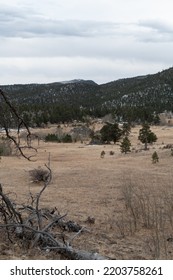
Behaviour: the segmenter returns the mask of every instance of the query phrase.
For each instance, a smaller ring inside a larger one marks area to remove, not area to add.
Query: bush
[[[12,153],[12,149],[10,143],[10,141],[8,140],[0,140],[0,156],[10,156]]]
[[[48,142],[55,142],[62,143],[60,142],[67,143],[71,143],[73,142],[72,139],[71,135],[67,134],[65,134],[60,138],[55,134],[49,134],[45,137],[45,141]]]
[[[156,151],[152,154],[152,163],[155,163],[159,162],[159,157]]]
[[[104,150],[103,150],[100,155],[101,158],[104,158],[105,154],[106,154]]]
[[[29,170],[29,174],[33,182],[37,183],[40,182],[46,182],[48,180],[49,176],[49,172],[46,170],[40,167],[36,168],[38,169],[34,169],[30,171]]]
[[[65,143],[72,143],[72,139],[71,135],[67,134],[62,137],[62,142]]]
[[[48,142],[56,142],[60,143],[61,142],[57,135],[55,134],[49,134],[45,137],[45,141]]]

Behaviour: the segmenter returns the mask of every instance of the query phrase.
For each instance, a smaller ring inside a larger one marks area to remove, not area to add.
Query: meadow
[[[89,251],[97,252],[111,259],[173,259],[173,158],[170,148],[166,148],[168,144],[173,144],[173,127],[157,126],[150,127],[158,138],[157,142],[149,146],[149,150],[144,151],[143,146],[138,139],[138,135],[140,127],[136,126],[131,130],[130,139],[132,145],[130,154],[122,154],[118,143],[114,145],[91,145],[87,142],[65,143],[55,143],[33,140],[32,145],[37,148],[37,155],[34,161],[28,161],[22,157],[12,156],[2,156],[0,163],[0,180],[4,190],[14,200],[18,203],[27,203],[29,193],[37,194],[40,190],[41,185],[32,181],[29,175],[29,171],[40,167],[44,167],[50,158],[50,167],[52,171],[52,181],[43,194],[41,201],[42,207],[52,208],[56,207],[57,211],[62,214],[67,214],[68,218],[86,227],[87,231],[79,235],[73,242],[73,246]],[[10,245],[2,234],[0,240],[0,259],[43,259],[60,258],[59,254],[43,252],[36,248],[26,250],[16,242]],[[34,129],[33,133],[50,133],[54,132],[55,127],[47,129]],[[157,150],[159,161],[156,165],[152,163],[152,153]],[[100,154],[104,150],[106,155],[101,159]]]

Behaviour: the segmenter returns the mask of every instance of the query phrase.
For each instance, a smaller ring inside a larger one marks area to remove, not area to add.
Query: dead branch
[[[68,242],[69,246],[71,246],[72,241],[81,233],[85,230],[85,227],[83,227],[73,236],[72,236]]]
[[[98,252],[92,253],[87,251],[81,250],[76,250],[72,248],[68,247],[69,248],[65,248],[65,250],[64,255],[65,255],[69,258],[73,260],[104,260],[108,259],[108,258],[101,255],[97,253]]]
[[[12,141],[17,150],[25,159],[30,160],[31,160],[31,158],[35,157],[37,152],[37,149],[32,146],[31,143],[31,138],[32,134],[29,128],[25,122],[20,116],[15,108],[11,103],[7,97],[7,95],[4,91],[0,89],[0,96],[3,103],[4,101],[4,106],[6,107],[7,111],[3,112],[5,110],[2,110],[1,115],[1,124],[5,131],[7,138]],[[20,140],[20,134],[21,128],[24,128],[27,132],[27,145],[25,146],[21,145]],[[16,122],[17,138],[10,134],[10,122],[9,118],[10,118],[14,120],[15,118]],[[28,149],[34,151],[34,154],[32,155],[27,155],[25,151]],[[1,109],[3,109],[3,104],[1,104]]]
[[[47,177],[47,181],[44,182],[44,186],[43,187],[37,196],[36,203],[36,211],[38,219],[38,224],[40,230],[42,227],[41,217],[39,208],[39,204],[42,193],[43,193],[49,184],[52,178],[52,173],[50,168],[46,165],[45,165],[49,171],[49,176]]]
[[[16,210],[8,196],[3,193],[2,187],[0,184],[0,195],[1,199],[0,208],[0,217],[5,213],[6,219],[4,223],[0,223],[0,228],[5,229],[8,234],[9,240],[13,240],[14,235],[15,236],[20,239],[23,239],[28,244],[29,248],[33,248],[38,246],[42,249],[47,250],[53,250],[63,255],[69,259],[86,260],[97,260],[106,259],[106,258],[96,253],[91,253],[86,251],[74,249],[71,245],[73,240],[81,234],[87,230],[83,227],[72,221],[64,220],[67,214],[61,215],[56,213],[56,211],[47,209],[39,209],[39,203],[40,199],[43,192],[46,188],[48,184],[47,181],[42,189],[38,195],[37,200],[35,207],[28,205],[23,205],[17,208],[19,210]],[[67,242],[64,238],[63,241],[57,237],[62,235],[62,227],[63,231],[68,230],[68,232],[77,232],[73,236],[68,238]],[[61,232],[57,233],[58,228]]]
[[[69,258],[69,259],[78,260],[104,260],[108,259],[108,258],[101,255],[95,252],[96,253],[91,252],[93,253],[83,250],[77,250],[72,247],[61,242],[56,240],[50,233],[44,231],[40,231],[32,228],[32,227],[22,224],[24,225],[18,225],[18,226],[29,230],[41,236],[44,241],[45,238],[45,240],[48,244],[48,239],[52,245],[53,246],[47,246],[42,248],[45,250],[55,250],[60,253]],[[17,225],[13,224],[9,224],[5,225],[0,225],[0,227],[13,227],[11,228],[17,227]]]
[[[12,203],[8,197],[3,193],[2,189],[2,185],[0,183],[0,196],[5,205],[3,207],[3,203],[1,206],[3,209],[4,213],[6,213],[9,217],[10,219],[15,221],[16,222],[20,223],[24,222],[22,220],[21,214],[16,211]]]
[[[68,259],[73,260],[108,260],[109,258],[101,255],[96,252],[90,252],[83,250],[77,250],[70,246],[66,246],[61,248],[55,247],[50,247],[48,246],[43,249],[48,250],[60,250],[62,254],[68,258]]]

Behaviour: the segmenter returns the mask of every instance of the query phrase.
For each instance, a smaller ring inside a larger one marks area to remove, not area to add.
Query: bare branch
[[[5,111],[1,113],[1,124],[3,127],[5,131],[7,138],[10,139],[17,149],[22,156],[26,159],[30,161],[35,155],[36,157],[37,149],[31,146],[31,132],[29,128],[25,122],[18,113],[14,106],[11,103],[7,97],[5,92],[0,89],[0,96],[4,104],[7,108],[5,109],[8,111]],[[20,141],[20,134],[21,128],[22,128],[26,129],[27,133],[27,145],[25,146],[21,146]],[[16,120],[17,136],[17,138],[14,137],[10,132],[10,117],[11,115],[11,119]],[[29,156],[25,154],[26,149],[29,149],[34,151],[34,155],[29,155]],[[1,108],[3,105],[2,103],[2,105]]]
[[[69,245],[71,246],[72,241],[82,232],[85,230],[85,227],[83,227],[73,236],[72,236],[68,242]]]
[[[42,227],[41,217],[39,208],[39,204],[42,193],[43,193],[51,181],[52,177],[52,172],[50,168],[46,165],[45,165],[49,171],[49,175],[47,179],[48,180],[44,182],[44,186],[43,187],[37,196],[36,203],[36,211],[38,219],[38,224],[40,230]]]
[[[17,212],[14,207],[12,203],[8,197],[4,194],[2,189],[2,185],[0,183],[0,197],[2,197],[3,202],[4,202],[7,209],[7,212],[10,217],[10,218],[14,218],[14,222],[15,221],[19,223],[23,223],[23,221],[20,213]]]

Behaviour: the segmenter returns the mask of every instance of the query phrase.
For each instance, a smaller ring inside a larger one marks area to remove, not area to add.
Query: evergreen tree
[[[159,162],[159,157],[156,151],[152,154],[152,162],[155,163]]]
[[[131,131],[131,127],[130,123],[125,122],[124,124],[123,122],[122,133],[124,136],[128,136],[129,135]]]
[[[148,143],[151,144],[152,144],[152,143],[157,141],[157,137],[155,133],[153,133],[150,129],[150,127],[148,123],[144,123],[142,126],[141,130],[140,128],[138,139],[144,144],[145,144],[145,150],[147,150],[147,147]]]
[[[122,130],[120,129],[118,124],[116,123],[114,124],[108,123],[104,125],[100,131],[101,135],[101,140],[105,143],[110,143],[112,140],[114,143],[114,144],[118,141],[119,141],[122,135]]]
[[[123,139],[123,140],[120,145],[121,152],[126,154],[126,153],[131,151],[131,149],[130,151],[131,143],[128,137],[126,135]]]

